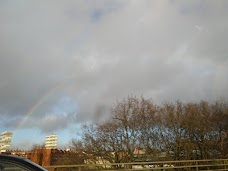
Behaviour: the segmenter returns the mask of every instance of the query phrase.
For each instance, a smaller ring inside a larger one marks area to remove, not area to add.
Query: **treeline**
[[[146,160],[153,160],[159,157],[165,156],[172,160],[204,159],[219,158],[227,158],[228,150],[228,104],[224,100],[220,100],[210,103],[206,101],[202,101],[195,103],[190,102],[186,103],[177,100],[175,103],[165,102],[160,105],[155,105],[151,99],[146,99],[143,97],[130,97],[117,102],[113,107],[111,111],[111,118],[104,122],[96,124],[84,125],[81,137],[81,139],[71,139],[71,148],[75,149],[80,155],[89,158],[97,157],[108,160],[112,162],[130,162],[135,161],[136,157],[140,156]],[[143,151],[146,154],[140,155],[136,155],[136,149]]]

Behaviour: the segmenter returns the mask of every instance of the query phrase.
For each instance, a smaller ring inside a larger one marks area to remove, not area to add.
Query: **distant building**
[[[134,155],[144,155],[145,154],[145,150],[139,148],[135,148],[133,152]]]
[[[57,135],[53,134],[52,135],[46,136],[45,143],[45,148],[48,149],[56,149],[57,147]]]
[[[13,135],[12,132],[6,131],[4,132],[2,132],[0,136],[0,151],[3,152],[9,150],[11,145],[12,135]]]
[[[17,150],[10,150],[9,153],[13,155],[22,156],[20,157],[29,158],[27,157],[28,151],[16,149]]]

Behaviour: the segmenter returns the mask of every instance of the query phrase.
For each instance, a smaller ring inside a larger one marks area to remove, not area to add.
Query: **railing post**
[[[196,160],[196,171],[198,171],[198,162]]]
[[[81,171],[81,167],[78,167],[78,171]]]
[[[228,161],[223,160],[224,168],[226,171],[227,167],[226,162]]]

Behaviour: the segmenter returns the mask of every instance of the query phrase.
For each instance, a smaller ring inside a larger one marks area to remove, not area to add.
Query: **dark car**
[[[10,170],[11,171],[48,171],[37,164],[29,160],[22,157],[11,155],[6,155],[0,154],[0,171]]]

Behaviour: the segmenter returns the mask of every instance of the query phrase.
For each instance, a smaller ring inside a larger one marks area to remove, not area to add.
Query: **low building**
[[[36,149],[34,150],[33,150],[29,152],[27,152],[27,158],[36,163],[42,166],[49,166],[51,162],[51,157],[52,149]]]
[[[11,155],[15,155],[20,156],[25,158],[29,158],[27,156],[27,151],[23,150],[15,149],[17,150],[10,150],[9,152]]]
[[[27,156],[25,157],[36,163],[42,166],[60,165],[79,164],[83,164],[83,159],[77,152],[64,150],[52,149],[40,148],[42,149],[35,149],[26,153]]]

